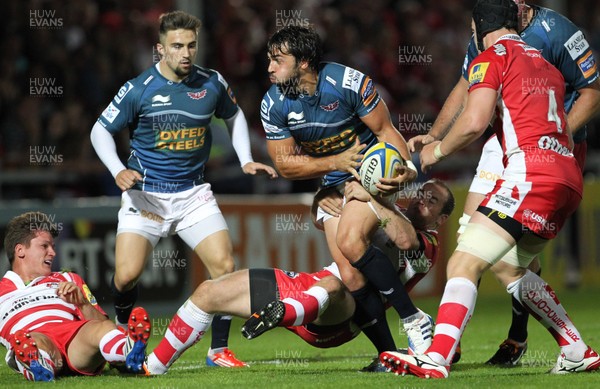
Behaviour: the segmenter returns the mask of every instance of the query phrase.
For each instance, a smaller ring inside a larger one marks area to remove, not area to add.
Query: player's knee
[[[318,285],[325,289],[329,295],[332,300],[339,297],[343,295],[345,288],[342,282],[337,277],[333,276],[326,276],[319,281]]]
[[[119,269],[115,269],[114,279],[114,283],[116,288],[119,292],[124,292],[132,289],[137,283],[142,273],[129,269],[122,269],[117,268]]]
[[[342,277],[343,283],[350,291],[355,291],[360,289],[366,285],[366,281],[364,276],[357,269],[356,271],[342,273]]]
[[[195,305],[204,311],[208,313],[212,313],[212,302],[215,301],[215,291],[214,291],[216,283],[214,280],[206,280],[199,285],[195,290],[190,297],[190,301]]]
[[[359,230],[346,228],[344,229],[339,229],[337,233],[336,240],[338,247],[342,253],[349,261],[354,262],[360,259],[366,250],[367,247],[366,242],[366,238]]]
[[[56,371],[59,371],[63,365],[62,357],[60,351],[56,345],[52,341],[52,340],[45,335],[40,333],[35,332],[31,332],[31,335],[40,349],[46,351],[52,360],[56,368]]]

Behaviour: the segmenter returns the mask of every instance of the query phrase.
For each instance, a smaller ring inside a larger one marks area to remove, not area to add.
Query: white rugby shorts
[[[484,194],[491,192],[494,187],[497,180],[502,176],[504,169],[502,161],[503,159],[503,154],[501,146],[495,134],[488,139],[483,148],[482,152],[476,171],[474,178],[469,189],[469,192]]]
[[[157,244],[160,238],[175,234],[179,234],[192,249],[206,237],[220,230],[227,230],[227,226],[209,184],[205,183],[187,190],[176,193],[165,193],[149,192],[131,189],[122,193],[121,207],[118,214],[118,223],[117,234],[128,232],[136,233],[143,236],[149,240],[153,247]]]

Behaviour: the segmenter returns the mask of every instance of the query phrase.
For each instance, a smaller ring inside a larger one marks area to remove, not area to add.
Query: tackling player
[[[352,339],[360,333],[360,329],[351,321],[355,308],[354,300],[342,283],[338,266],[334,263],[320,271],[312,274],[283,271],[279,269],[259,269],[241,270],[217,279],[203,282],[179,310],[170,323],[165,336],[147,359],[147,369],[149,375],[164,374],[182,353],[202,338],[216,312],[221,312],[245,318],[255,312],[245,325],[242,331],[247,338],[253,338],[276,326],[284,326],[315,347],[335,347]],[[410,290],[433,267],[439,256],[438,239],[436,228],[446,221],[454,206],[454,197],[443,181],[433,180],[424,184],[418,195],[412,200],[403,214],[377,203],[357,182],[348,183],[347,196],[358,201],[369,202],[380,217],[389,220],[378,235],[378,245],[386,250],[395,274]]]
[[[268,153],[282,176],[292,179],[322,178],[321,188],[334,188],[341,193],[345,182],[359,177],[355,169],[360,165],[361,151],[379,141],[385,141],[395,146],[407,163],[395,179],[381,180],[377,187],[385,194],[397,193],[400,183],[415,180],[416,174],[405,140],[393,125],[386,104],[378,93],[372,79],[358,70],[336,63],[321,62],[321,39],[313,29],[297,26],[289,26],[278,30],[268,41],[269,74],[272,85],[261,102],[261,118],[266,133]],[[330,252],[339,269],[343,281],[356,300],[355,320],[380,352],[396,348],[385,317],[385,310],[378,292],[386,292],[386,298],[403,319],[404,328],[413,344],[426,345],[422,340],[431,338],[430,318],[415,307],[402,284],[395,276],[388,260],[380,250],[368,244],[370,235],[377,229],[377,221],[367,203],[354,201],[345,205],[340,218],[319,208],[316,219],[323,224]]]
[[[447,271],[448,279],[438,312],[436,329],[432,345],[424,355],[409,356],[392,351],[381,354],[380,359],[397,373],[407,373],[426,378],[448,378],[453,353],[474,310],[477,293],[476,285],[484,271],[491,268],[510,294],[529,310],[549,331],[562,350],[551,373],[562,374],[596,370],[600,367],[600,356],[584,342],[551,287],[527,267],[530,263],[557,234],[570,214],[576,210],[581,200],[583,182],[579,166],[571,151],[573,144],[564,109],[564,79],[559,71],[543,58],[538,50],[526,44],[516,32],[518,24],[517,5],[511,0],[479,0],[473,9],[472,27],[480,54],[469,67],[469,94],[465,108],[445,138],[426,145],[421,152],[421,163],[424,171],[440,160],[461,149],[482,135],[495,113],[502,122],[502,128],[496,131],[505,156],[503,173],[476,211],[460,237],[458,246],[449,260]],[[543,80],[545,87],[537,92],[522,91],[523,80]]]
[[[212,140],[210,123],[213,116],[224,119],[244,173],[252,175],[262,171],[275,178],[275,169],[252,160],[246,119],[225,79],[217,71],[193,65],[197,50],[197,37],[200,22],[196,17],[180,11],[160,15],[158,51],[161,57],[158,63],[124,85],[98,119],[91,132],[92,143],[99,157],[115,178],[116,185],[123,191],[116,239],[115,270],[112,286],[117,323],[122,323],[127,320],[138,294],[138,282],[150,253],[161,237],[178,234],[205,264],[212,278],[234,271],[234,262],[228,229],[209,184],[204,179],[204,168],[209,156]],[[244,366],[226,346],[232,318],[224,316],[214,320],[212,342],[206,361],[209,366]],[[130,154],[125,168],[117,154],[113,135],[127,128],[131,131]]]
[[[531,46],[539,49],[545,59],[560,70],[565,80],[566,89],[564,107],[568,114],[566,120],[572,133],[575,145],[573,151],[582,172],[585,166],[586,150],[586,125],[600,109],[600,79],[593,53],[581,30],[564,16],[552,10],[534,5],[528,5],[522,0],[515,0],[519,7],[519,22],[517,30],[524,41]],[[501,175],[504,168],[502,163],[503,153],[495,133],[485,143],[475,175],[466,200],[463,215],[460,220],[459,234],[463,232],[470,217]],[[447,99],[430,131],[427,135],[414,137],[408,142],[412,152],[419,148],[419,143],[427,144],[436,139],[442,139],[463,109],[468,93],[468,68],[478,53],[474,38],[471,38],[463,66],[462,76]],[[517,300],[512,297],[512,321],[508,336],[494,356],[486,362],[491,365],[516,366],[527,349],[527,325],[529,314]],[[522,89],[534,92],[545,87],[542,83],[535,84],[536,77],[530,80],[524,79]],[[540,275],[541,271],[537,257],[530,265],[529,269]],[[576,226],[576,220],[572,220],[572,224]]]
[[[8,366],[24,375],[28,381],[52,381],[58,375],[96,375],[101,373],[107,361],[121,370],[136,373],[140,371],[145,358],[146,342],[150,335],[150,322],[144,309],[140,307],[134,309],[129,319],[128,334],[122,331],[108,319],[81,277],[72,272],[52,272],[51,268],[55,257],[54,239],[58,234],[57,224],[51,222],[47,215],[39,212],[28,212],[12,219],[7,225],[4,242],[11,268],[0,281],[0,341],[8,350],[5,358]]]

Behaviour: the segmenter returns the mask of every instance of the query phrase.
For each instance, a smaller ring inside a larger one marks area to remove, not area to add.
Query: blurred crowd
[[[160,14],[177,8],[176,0],[31,0],[4,2],[0,63],[0,199],[119,195],[113,179],[94,153],[89,140],[89,133],[95,120],[123,84],[157,61],[154,45],[157,41],[157,19]],[[220,71],[233,88],[250,124],[255,159],[268,163],[259,115],[261,97],[269,87],[265,45],[268,35],[288,24],[314,25],[324,40],[325,60],[339,62],[356,68],[372,76],[391,111],[393,122],[407,138],[427,131],[450,90],[458,80],[470,31],[470,11],[474,2],[466,0],[425,1],[405,0],[207,0],[199,2],[199,15],[203,23],[197,64]],[[207,171],[208,178],[217,193],[283,193],[316,190],[315,180],[303,182],[239,180],[242,174],[222,124],[215,122],[215,131],[219,133]],[[567,16],[583,28],[592,47],[600,49],[600,30],[591,27],[600,25],[600,4],[595,0],[581,0],[576,2],[565,2]],[[473,144],[451,172],[441,172],[446,179],[470,179],[478,156],[479,144]],[[121,155],[126,158],[129,133],[123,130],[118,139]],[[591,152],[600,149],[600,138],[591,126],[589,139]]]

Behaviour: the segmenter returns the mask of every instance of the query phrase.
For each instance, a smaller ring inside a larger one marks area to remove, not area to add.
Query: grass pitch
[[[437,387],[484,388],[600,388],[600,373],[586,373],[555,377],[544,373],[554,365],[559,350],[554,341],[544,328],[533,319],[529,324],[529,348],[520,367],[508,369],[489,367],[483,364],[497,349],[506,336],[510,319],[510,301],[507,295],[488,295],[479,296],[476,309],[462,341],[463,356],[461,361],[453,367],[448,380],[425,380],[410,376],[402,377],[391,374],[358,373],[357,370],[366,365],[375,355],[375,351],[364,335],[341,347],[333,349],[319,349],[311,347],[285,329],[275,329],[252,341],[245,340],[239,333],[242,321],[237,319],[233,322],[230,346],[241,359],[251,363],[251,368],[239,369],[207,368],[204,362],[210,339],[210,333],[199,343],[186,352],[173,366],[167,375],[149,378],[143,377],[121,376],[114,370],[106,370],[104,375],[96,377],[64,377],[51,384],[26,382],[21,375],[14,373],[3,363],[0,367],[0,387],[11,388],[49,385],[53,387],[115,388],[281,388],[414,388]],[[600,351],[600,324],[597,313],[599,289],[560,292],[559,296],[587,343]],[[396,312],[387,313],[398,347],[406,347],[406,338],[399,330]],[[155,327],[149,350],[155,346],[164,332],[165,318],[154,318]],[[417,300],[418,306],[432,315],[436,315],[439,298]]]

